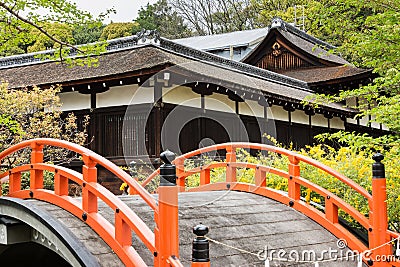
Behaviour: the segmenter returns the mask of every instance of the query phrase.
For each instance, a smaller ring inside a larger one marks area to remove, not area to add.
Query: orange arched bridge
[[[356,183],[332,169],[314,160],[287,150],[263,144],[243,143],[226,143],[203,148],[175,158],[168,151],[162,154],[163,165],[141,184],[120,168],[101,156],[81,146],[69,142],[52,139],[34,139],[19,143],[0,153],[0,163],[10,157],[16,157],[18,152],[24,150],[30,153],[30,162],[5,171],[0,176],[3,186],[8,185],[8,195],[0,197],[0,262],[14,267],[26,261],[42,266],[54,266],[54,261],[62,266],[106,266],[229,266],[320,266],[400,266],[399,255],[399,233],[389,231],[386,200],[386,182],[380,156],[373,165],[372,194]],[[310,165],[330,175],[362,196],[368,204],[369,214],[365,215],[336,195],[302,177],[300,164]],[[45,147],[56,147],[66,149],[79,155],[83,163],[82,172],[43,162]],[[288,166],[283,170],[271,166],[239,161],[237,155],[238,149],[249,149],[263,153],[276,153],[288,159]],[[97,182],[97,166],[102,166],[129,186],[129,196],[116,196]],[[355,232],[342,224],[338,211],[342,211],[351,217],[368,233],[366,240],[359,239]],[[277,190],[269,187],[267,180],[269,173],[287,180],[287,191]],[[322,204],[314,205],[300,196],[303,189],[314,192],[323,198]],[[71,181],[82,187],[82,196],[78,198],[67,195]],[[160,183],[156,194],[150,194],[144,187],[156,177],[160,177]],[[252,183],[242,183],[238,177],[239,170],[246,170],[253,176]],[[44,177],[50,173],[54,178],[54,190],[44,189]],[[223,170],[224,177],[223,181],[214,182],[211,174],[213,170]],[[216,162],[208,160],[206,156],[217,151],[226,158]],[[334,245],[343,245],[340,255],[329,253]],[[21,185],[22,177],[29,177],[29,189],[22,189]],[[195,187],[187,187],[187,177],[198,179]],[[194,158],[204,158],[197,164],[192,164]],[[211,227],[210,234],[205,224]],[[315,257],[317,253],[322,253],[320,257]]]

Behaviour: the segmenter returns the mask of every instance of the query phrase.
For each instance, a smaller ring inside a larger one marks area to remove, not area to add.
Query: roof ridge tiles
[[[150,31],[143,30],[135,35],[107,40],[106,52],[112,52],[122,50],[125,48],[133,47],[137,46],[141,44],[149,43],[158,42],[160,37],[157,31],[152,30]],[[48,58],[42,58],[40,57],[51,56],[55,54],[56,49],[49,50],[41,51],[31,53],[16,55],[9,56],[0,58],[0,69],[4,68],[15,67],[54,61]],[[69,55],[71,57],[77,56],[77,51],[70,49],[71,51]],[[76,46],[81,47],[87,45],[91,45],[100,44],[103,42],[96,42]]]
[[[285,84],[293,86],[305,91],[312,92],[309,88],[306,82],[284,75],[263,69],[247,64],[228,59],[211,53],[186,46],[175,42],[165,38],[160,38],[160,47],[165,48],[174,52],[195,58],[195,59],[202,60],[217,64],[221,66],[233,68],[239,71],[246,72],[246,74],[254,75],[267,80]]]
[[[267,27],[270,29],[276,28],[280,28],[293,34],[294,34],[303,39],[311,42],[314,44],[330,49],[336,49],[337,47],[330,44],[313,36],[310,35],[294,26],[289,23],[285,22],[284,20],[279,17],[276,17],[271,20],[271,25]]]

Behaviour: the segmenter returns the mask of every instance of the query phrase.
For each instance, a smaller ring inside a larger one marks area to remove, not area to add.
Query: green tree
[[[82,25],[76,25],[74,28],[72,33],[75,44],[80,45],[80,44],[84,44],[93,43],[99,41],[100,37],[105,26],[106,25],[97,25],[86,24]]]
[[[257,25],[264,27],[270,24],[270,21],[275,17],[279,17],[286,21],[291,23],[294,22],[295,14],[295,7],[299,8],[298,12],[298,16],[302,16],[302,11],[301,7],[310,1],[300,0],[252,0],[251,2],[253,6],[256,11],[256,19]]]
[[[76,5],[67,0],[0,0],[0,27],[1,31],[0,36],[0,55],[7,55],[14,51],[18,53],[33,41],[35,36],[31,34],[34,29],[41,34],[40,39],[44,38],[40,42],[44,44],[57,44],[58,49],[50,58],[64,60],[69,63],[73,62],[71,58],[67,58],[71,48],[79,54],[77,55],[85,56],[91,54],[98,54],[106,49],[104,44],[77,47],[72,43],[52,33],[55,23],[74,26],[87,24],[98,25],[104,16],[103,14],[98,19],[94,19],[90,13],[78,9]],[[81,58],[74,61],[81,65],[87,63],[93,62],[93,59],[85,58]],[[112,11],[110,9],[106,14]]]
[[[104,27],[104,28],[101,34],[100,39],[101,40],[108,40],[116,38],[129,36],[132,35],[134,27],[137,26],[137,23],[130,22],[118,23],[113,23],[113,22]]]
[[[41,51],[49,49],[58,48],[60,47],[60,43],[56,42],[48,37],[37,29],[33,28],[30,32],[31,37],[32,35],[33,42],[27,48],[27,52],[32,52]],[[73,31],[72,27],[66,24],[56,23],[47,23],[50,25],[46,25],[47,32],[57,39],[65,43],[69,43],[73,44],[74,42],[72,31]]]
[[[7,83],[0,83],[0,141],[0,152],[5,149],[24,140],[35,138],[56,138],[74,142],[83,145],[87,138],[86,127],[89,119],[85,118],[83,122],[83,128],[79,129],[76,117],[72,114],[63,117],[60,108],[61,104],[58,95],[60,88],[40,89],[36,87],[32,89],[14,90],[8,89]],[[70,155],[65,154],[63,150],[53,150],[50,157],[45,160],[55,162],[64,162],[64,161],[71,158]],[[12,165],[18,163],[21,159],[30,157],[17,157],[9,158],[7,164]]]
[[[134,26],[133,31],[134,33],[138,32],[143,29],[150,30],[158,30],[161,36],[172,39],[188,37],[192,34],[190,30],[184,21],[184,19],[168,4],[166,0],[160,0],[152,5],[148,4],[140,9],[138,13],[138,17],[134,20],[137,24]]]
[[[250,0],[174,0],[168,0],[168,3],[179,16],[181,16],[195,34],[200,35],[215,34],[233,31],[238,31],[250,29],[257,27],[255,21],[257,17],[257,10]]]

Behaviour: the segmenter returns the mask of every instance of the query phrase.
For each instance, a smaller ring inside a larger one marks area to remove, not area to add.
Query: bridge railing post
[[[180,192],[184,192],[185,190],[185,178],[180,176],[182,175],[181,174],[185,172],[184,167],[185,159],[181,158],[179,158],[175,160],[176,171],[177,179],[177,185],[179,189]]]
[[[379,255],[391,255],[391,245],[389,244],[382,246],[384,244],[388,242],[389,238],[387,234],[388,224],[387,202],[386,185],[385,170],[384,165],[381,161],[382,161],[384,157],[381,153],[376,153],[373,157],[374,162],[372,166],[372,202],[370,214],[370,223],[372,227],[369,232],[369,248],[374,250],[372,251],[374,256]],[[378,262],[374,262],[374,266],[387,266],[387,262],[383,261]]]
[[[97,212],[98,210],[98,203],[97,196],[91,192],[86,188],[86,183],[92,183],[92,182],[96,183],[97,181],[97,173],[96,162],[91,159],[89,155],[83,154],[82,157],[84,164],[82,168],[82,173],[84,182],[82,188],[82,207],[85,212],[88,213]],[[83,214],[82,216],[86,216],[86,217],[83,217],[84,221],[87,216],[87,214]]]
[[[209,229],[207,226],[200,224],[193,228],[193,232],[196,236],[193,241],[192,244],[192,262],[191,267],[210,267],[209,246],[209,240],[204,236],[208,233]]]
[[[233,165],[231,164],[236,162],[236,148],[232,146],[228,146],[227,148],[226,146],[226,160],[227,164],[226,171],[226,182],[236,182],[237,180],[237,171],[236,167],[232,166]]]
[[[30,189],[42,189],[43,187],[43,170],[38,170],[32,169],[30,172]],[[31,164],[42,163],[43,163],[43,145],[40,145],[35,142],[31,144],[31,150],[32,148],[31,155]]]
[[[300,200],[300,195],[301,191],[300,190],[300,185],[294,180],[300,176],[300,171],[299,160],[294,156],[289,156],[289,162],[288,171],[289,175],[288,186],[288,195],[290,199],[295,200],[295,201]]]
[[[158,266],[169,266],[167,261],[170,256],[174,256],[179,257],[179,243],[178,208],[178,193],[179,189],[176,184],[176,166],[171,163],[176,155],[172,152],[167,150],[159,155],[164,164],[160,166],[160,185],[158,190],[159,194],[159,203],[158,208],[159,212],[157,225],[158,229],[159,242],[157,242],[158,246],[158,256],[157,254],[158,261],[155,260],[155,263],[158,262]]]

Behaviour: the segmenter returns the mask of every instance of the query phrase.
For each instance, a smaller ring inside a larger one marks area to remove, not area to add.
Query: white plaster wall
[[[240,102],[239,105],[239,114],[251,116],[254,116],[262,118],[264,117],[264,110],[263,106],[259,105],[257,101],[247,100],[244,101],[246,102]]]
[[[372,128],[380,129],[380,124],[375,122],[372,122],[371,124]],[[372,116],[372,120],[374,120],[376,117],[377,116]]]
[[[291,118],[292,122],[297,123],[309,125],[309,116],[303,111],[299,110],[295,110],[295,111],[291,113]]]
[[[283,107],[275,105],[273,105],[267,109],[267,115],[268,119],[271,119],[284,121],[288,121],[288,112],[283,109]]]
[[[172,104],[201,108],[201,95],[197,94],[198,93],[193,92],[191,88],[182,86],[177,86],[179,87],[169,88],[164,88],[162,89],[163,97],[163,102]]]
[[[213,94],[209,96],[205,96],[205,109],[210,110],[225,112],[230,113],[235,113],[236,108],[235,107],[235,102],[229,99],[227,95],[225,95],[217,93],[213,93]]]
[[[90,108],[91,102],[91,96],[86,94],[81,94],[78,92],[66,92],[64,93],[59,93],[58,95],[62,104],[61,109],[62,111],[66,111],[77,110],[86,109]]]
[[[313,126],[328,127],[328,119],[326,118],[321,114],[316,114],[312,116],[312,124]]]
[[[345,129],[344,122],[344,121],[337,117],[335,117],[330,120],[330,127],[336,129],[340,129],[344,130]]]
[[[154,94],[153,92],[153,88],[147,88],[143,87],[139,88],[138,85],[125,85],[121,86],[111,87],[108,91],[101,93],[96,94],[96,108],[106,107],[126,105],[132,104],[153,103]]]
[[[356,105],[356,99],[354,98],[350,98],[346,100],[346,104],[350,107],[355,107]],[[357,120],[352,118],[347,118],[347,122],[353,124],[357,124]]]
[[[368,117],[364,117],[360,118],[360,125],[364,126],[368,126],[368,121],[369,123]]]

